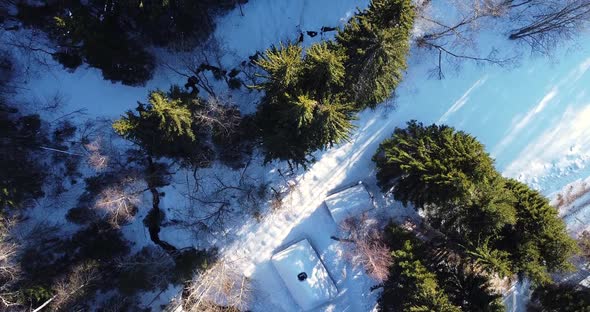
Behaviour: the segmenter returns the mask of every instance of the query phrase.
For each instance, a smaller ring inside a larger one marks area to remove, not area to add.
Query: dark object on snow
[[[187,89],[192,88],[191,92],[198,93],[199,90],[198,90],[197,86],[198,78],[194,76],[190,76],[187,80],[187,82],[184,86],[186,90]]]
[[[262,57],[262,53],[259,51],[255,51],[257,52],[253,55],[249,56],[250,63],[254,64],[260,57],[261,55]]]
[[[197,73],[200,73],[204,71],[209,71],[214,74],[213,75],[215,79],[219,80],[223,78],[227,73],[227,71],[222,69],[219,67],[215,66],[205,63],[201,63],[197,70]]]
[[[20,29],[21,28],[17,25],[12,25],[14,26],[10,26],[3,29],[6,31],[16,31]],[[0,20],[0,24],[1,24],[4,22]]]
[[[313,38],[313,37],[317,36],[318,32],[314,31],[307,31],[307,35],[308,35]]]
[[[198,74],[199,73],[206,70],[210,71],[214,73],[220,73],[222,72],[221,68],[205,63],[201,63],[197,70]]]
[[[238,89],[242,86],[242,82],[241,79],[235,77],[228,79],[227,83],[230,89],[234,90]]]
[[[81,66],[84,60],[80,54],[73,50],[64,49],[64,50],[55,52],[52,57],[68,70],[72,71]]]
[[[240,69],[236,68],[233,69],[229,72],[228,77],[233,78],[235,77],[241,72]]]
[[[321,32],[328,32],[337,30],[337,27],[328,27],[324,26],[321,28]]]
[[[304,40],[304,36],[303,32],[300,32],[299,38],[298,39],[298,43],[302,43]]]
[[[297,277],[299,281],[305,281],[307,278],[308,277],[306,273],[304,272],[302,272],[298,274]]]

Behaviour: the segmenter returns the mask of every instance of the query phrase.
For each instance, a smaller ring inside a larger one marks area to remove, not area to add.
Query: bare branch
[[[578,34],[580,30],[586,28],[590,19],[590,0],[531,0],[521,9],[512,11],[511,19],[516,27],[512,28],[509,33],[509,40],[522,41],[528,44],[534,52],[545,54],[549,54],[552,49],[557,46],[559,42],[572,39]]]
[[[348,233],[348,238],[338,240],[349,244],[348,248],[345,252],[345,257],[355,266],[359,266],[363,267],[369,276],[379,282],[385,281],[389,276],[389,269],[393,260],[388,246],[384,243],[381,235],[381,231],[376,227],[376,222],[367,218],[366,213],[359,218],[348,218],[343,221],[341,225],[342,230]]]
[[[93,168],[97,171],[101,171],[107,168],[109,160],[108,156],[102,152],[103,148],[102,143],[102,139],[103,138],[99,137],[89,143],[84,145],[84,146],[88,153],[87,163]]]
[[[216,130],[226,137],[228,137],[237,130],[240,124],[241,118],[239,111],[233,106],[226,104],[225,101],[218,97],[210,96],[204,109],[195,113],[195,120],[199,123],[213,130]]]
[[[79,298],[85,294],[84,289],[100,277],[95,264],[85,263],[75,267],[72,272],[58,280],[54,287],[55,295],[49,300],[52,310],[58,311],[74,302]]]
[[[186,312],[215,312],[240,311],[247,308],[250,299],[251,291],[250,280],[237,269],[236,265],[224,260],[219,260],[212,266],[206,270],[197,274],[186,290],[186,295],[183,299],[183,307]]]
[[[132,220],[137,210],[137,206],[140,202],[139,195],[146,190],[139,190],[137,186],[138,183],[135,177],[129,177],[118,184],[106,187],[99,195],[95,204],[95,208],[103,211],[105,217],[113,227],[118,228],[123,224]]]
[[[12,220],[0,217],[0,309],[18,305],[17,298],[18,300],[19,291],[16,287],[20,277],[20,268],[16,260],[19,249],[19,245],[8,234],[14,224]]]

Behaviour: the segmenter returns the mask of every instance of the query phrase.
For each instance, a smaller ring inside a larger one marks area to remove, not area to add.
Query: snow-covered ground
[[[272,255],[272,263],[276,270],[283,280],[285,285],[298,305],[300,307],[307,311],[322,305],[329,301],[336,296],[338,292],[331,278],[324,265],[307,239],[303,239]]]
[[[426,73],[431,61],[418,51],[410,56],[410,64],[406,78],[397,91],[394,110],[389,106],[362,112],[350,142],[316,154],[317,161],[305,172],[295,177],[296,187],[285,199],[282,209],[267,215],[259,222],[249,219],[234,227],[229,239],[217,241],[225,255],[236,259],[246,275],[250,276],[257,289],[252,311],[299,311],[270,262],[271,255],[292,242],[307,238],[316,249],[334,280],[340,293],[334,300],[316,311],[370,311],[378,294],[368,291],[374,284],[360,269],[350,267],[342,257],[343,245],[329,238],[339,231],[323,202],[330,191],[357,181],[364,181],[376,198],[377,213],[384,213],[400,219],[412,215],[412,210],[384,199],[375,184],[372,156],[380,142],[391,134],[394,128],[414,119],[427,123],[445,123],[474,135],[486,145],[503,174],[525,182],[547,195],[554,195],[569,183],[590,177],[590,95],[585,88],[590,84],[590,41],[584,39],[575,51],[557,51],[558,64],[539,58],[525,58],[519,67],[508,69],[465,65],[458,74],[441,81],[430,79]],[[322,26],[341,26],[355,11],[356,7],[366,7],[368,0],[250,0],[243,8],[244,17],[238,8],[219,19],[215,35],[225,53],[222,62],[229,68],[254,54],[282,41],[298,39],[299,31],[319,31]],[[159,88],[166,89],[173,83],[182,83],[184,79],[165,70],[158,71],[156,78],[141,88],[128,87],[102,80],[99,72],[92,69],[79,69],[73,73],[54,69],[29,78],[28,85],[30,90],[21,94],[22,99],[49,99],[58,93],[65,102],[58,115],[83,108],[87,118],[104,117],[113,118],[136,106],[136,101],[145,99],[148,90]],[[162,238],[182,248],[188,245],[203,246],[191,234],[173,227],[163,227]],[[171,216],[174,208],[185,208],[187,204],[181,189],[169,186],[161,205]],[[137,221],[124,229],[127,237],[136,241],[138,249],[150,242],[139,216]],[[576,217],[564,217],[570,227],[580,227],[578,220],[590,220],[587,201],[578,200],[585,205],[576,209]],[[266,166],[255,165],[256,176],[275,176],[279,164],[272,163]],[[153,302],[154,307],[172,297],[175,289],[170,289]],[[312,39],[306,34],[304,44],[333,37],[333,32]],[[214,168],[206,170],[232,174],[228,169]],[[516,303],[512,311],[523,311]],[[276,178],[269,178],[269,182],[276,182]]]

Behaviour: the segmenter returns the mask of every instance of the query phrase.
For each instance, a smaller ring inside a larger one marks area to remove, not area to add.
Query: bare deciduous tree
[[[99,278],[99,273],[94,263],[85,263],[84,264],[78,265],[68,274],[57,281],[54,286],[55,295],[50,300],[50,306],[52,310],[58,311],[70,305],[85,294],[87,287]]]
[[[504,0],[448,0],[448,6],[449,10],[448,14],[442,15],[433,7],[430,0],[420,2],[417,8],[417,19],[416,23],[417,33],[415,37],[416,46],[429,51],[433,51],[437,60],[436,65],[431,71],[431,75],[439,79],[444,79],[444,64],[450,64],[456,66],[462,61],[471,61],[481,64],[487,63],[502,66],[508,65],[513,61],[513,57],[500,55],[499,51],[492,47],[487,54],[481,54],[477,45],[477,41],[482,29],[487,26],[498,17],[505,13]]]
[[[369,276],[379,282],[385,281],[389,276],[389,268],[393,262],[391,252],[388,247],[384,242],[375,221],[367,218],[366,213],[359,218],[348,218],[343,221],[341,225],[342,230],[349,234],[347,239],[338,239],[339,241],[349,243],[351,247],[345,250],[345,257],[349,259],[353,265],[363,267]]]
[[[587,27],[590,20],[590,0],[447,0],[442,2],[426,0],[417,1],[417,15],[415,31],[415,46],[434,52],[437,59],[435,68],[430,73],[440,79],[444,78],[443,64],[457,65],[461,61],[471,61],[481,64],[492,64],[503,66],[512,65],[517,59],[518,51],[500,50],[492,44],[486,47],[489,51],[483,53],[479,51],[482,41],[480,37],[484,29],[495,29],[513,41],[521,41],[527,43],[532,52],[549,55],[558,43],[575,38],[581,30]]]
[[[263,178],[249,172],[250,162],[243,168],[240,172],[235,171],[230,174],[220,175],[214,174],[201,176],[186,174],[186,189],[187,207],[178,211],[176,217],[170,221],[175,225],[185,227],[194,232],[199,239],[203,239],[203,235],[225,235],[231,232],[229,225],[245,213],[255,214],[259,213],[267,197],[267,185]],[[207,187],[200,186],[205,183]]]
[[[590,261],[590,232],[588,231],[583,231],[578,237],[578,244],[581,251],[581,255],[588,261]]]
[[[23,73],[26,77],[37,73],[30,71],[35,70],[33,65],[39,66],[46,70],[52,69],[56,63],[52,58],[58,52],[46,41],[46,35],[42,31],[29,29],[22,31],[16,31],[19,30],[18,22],[13,17],[12,25],[14,27],[0,27],[0,43],[6,47],[10,47],[18,53],[20,61],[24,64]]]
[[[142,275],[143,275],[147,284],[146,286],[151,286],[164,289],[168,285],[175,266],[173,258],[163,249],[156,246],[152,246],[148,247],[144,247],[141,252],[130,257],[126,257],[116,260],[116,267],[120,270],[128,272],[134,272],[143,271]]]
[[[224,260],[219,260],[212,266],[206,270],[197,274],[187,288],[183,300],[183,307],[186,312],[225,312],[234,310],[239,311],[247,308],[251,293],[251,287],[249,279],[240,272],[236,267],[236,265]]]
[[[515,27],[510,30],[508,39],[515,40],[525,41],[535,53],[548,54],[561,42],[570,40],[578,35],[581,30],[588,26],[590,19],[590,0],[505,0],[506,5],[510,10],[510,20]]]
[[[134,177],[127,177],[125,180],[115,185],[108,186],[99,194],[94,207],[104,212],[104,216],[113,227],[118,228],[123,224],[132,220],[136,212],[137,206],[140,202],[140,194],[145,190],[138,190],[137,181]]]
[[[200,44],[196,49],[191,49],[191,52],[181,55],[178,59],[178,64],[164,64],[168,69],[181,76],[187,78],[186,88],[192,87],[193,91],[204,90],[210,96],[216,97],[216,94],[213,85],[210,80],[208,73],[212,73],[214,79],[227,79],[225,71],[221,67],[221,59],[224,53],[218,41],[213,37]]]
[[[137,298],[133,297],[124,296],[116,294],[104,303],[101,307],[101,311],[106,312],[111,312],[130,311],[129,307],[134,307],[138,305]]]
[[[271,187],[272,193],[271,205],[272,211],[280,210],[283,206],[284,201],[287,196],[292,193],[297,189],[298,184],[297,180],[292,178],[294,174],[292,170],[286,174],[279,168],[276,170],[283,181],[282,185],[275,186]]]
[[[558,193],[551,203],[553,206],[561,212],[567,212],[563,210],[574,207],[567,207],[569,206],[590,192],[590,186],[587,182],[581,181],[583,182],[570,184],[566,189]]]
[[[121,143],[128,143],[112,129],[112,120],[105,118],[98,118],[88,120],[78,126],[77,139],[83,147],[87,156],[86,162],[97,171],[104,171],[108,170],[119,171],[129,171],[129,167],[130,161],[126,154],[126,147]]]
[[[100,136],[89,143],[84,145],[88,153],[87,163],[93,168],[97,171],[101,171],[107,168],[109,160],[109,156],[103,153],[102,140]]]
[[[11,225],[9,221],[3,218],[0,221],[0,308],[6,308],[17,305],[18,290],[14,288],[19,279],[20,270],[15,258],[18,251],[18,246],[8,235],[8,231]]]
[[[15,70],[15,66],[13,57],[10,53],[6,51],[0,50],[0,97],[4,97],[14,92],[15,85],[10,84],[16,79],[14,79],[16,75]]]
[[[196,112],[194,118],[198,123],[218,132],[226,137],[227,137],[236,131],[240,125],[241,117],[238,109],[234,105],[229,104],[229,100],[215,96],[211,96],[207,101],[206,106],[203,110]]]

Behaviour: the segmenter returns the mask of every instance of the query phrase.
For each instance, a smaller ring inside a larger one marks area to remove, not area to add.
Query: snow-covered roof
[[[306,238],[300,241],[273,255],[271,261],[286,285],[297,304],[304,310],[309,310],[319,306],[327,302],[336,296],[338,291],[322,262],[316,252]],[[304,272],[308,277],[302,281],[299,280],[299,274]]]
[[[333,218],[338,225],[347,218],[355,216],[374,208],[371,196],[362,183],[358,183],[357,185],[345,189],[329,196],[325,199],[325,203]]]

